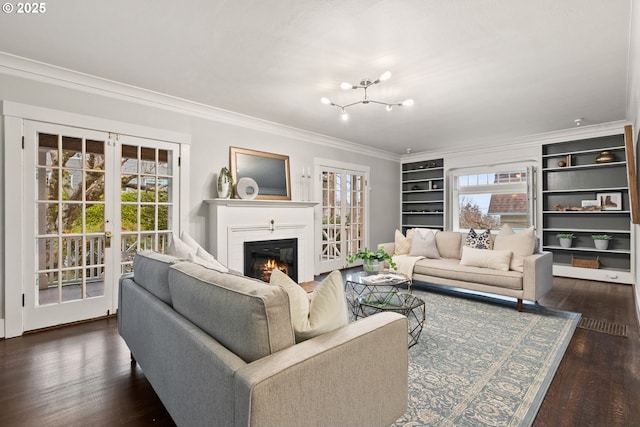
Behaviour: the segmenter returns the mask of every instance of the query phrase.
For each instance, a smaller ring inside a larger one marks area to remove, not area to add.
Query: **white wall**
[[[192,135],[189,169],[189,193],[188,232],[205,246],[207,241],[206,206],[201,200],[215,197],[215,177],[220,169],[229,164],[229,146],[238,146],[289,155],[292,175],[292,199],[301,200],[300,187],[296,171],[304,167],[312,167],[314,156],[367,166],[371,169],[371,218],[370,237],[372,245],[392,239],[394,230],[400,223],[399,209],[395,209],[399,185],[399,156],[374,152],[369,156],[366,150],[358,150],[352,146],[341,147],[329,139],[264,122],[257,122],[253,128],[244,127],[248,119],[242,117],[236,121],[239,125],[218,121],[200,114],[187,114],[127,100],[122,96],[103,95],[94,90],[79,90],[17,76],[0,73],[0,101],[10,101],[154,128],[158,128]],[[0,331],[4,331],[4,257],[0,246],[0,326]],[[4,134],[0,128],[1,141],[0,160],[0,186],[6,178],[2,159],[5,149]],[[0,191],[0,203],[3,207],[0,216],[0,224],[4,225],[4,191]],[[4,229],[0,227],[0,234],[4,243]]]

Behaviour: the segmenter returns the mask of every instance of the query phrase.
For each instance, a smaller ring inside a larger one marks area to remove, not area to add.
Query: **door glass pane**
[[[57,200],[59,197],[59,189],[58,185],[59,181],[59,170],[56,168],[38,168],[36,172],[38,183],[38,200]]]
[[[156,205],[151,205],[145,204],[140,207],[140,229],[143,231],[151,231],[156,230]]]
[[[57,166],[59,157],[58,146],[58,135],[53,135],[49,134],[39,133],[38,136],[39,140],[38,149],[37,160],[37,164],[43,166]]]
[[[138,147],[129,145],[125,145],[123,144],[121,148],[121,172],[131,174],[138,174]]]
[[[140,173],[145,174],[157,174],[156,161],[156,150],[152,148],[146,148],[141,148],[141,152]]]
[[[105,162],[104,141],[95,141],[87,140],[86,150],[85,155],[85,168],[88,170],[105,170]]]
[[[85,233],[104,233],[105,230],[104,227],[105,220],[104,215],[104,203],[98,204],[86,204],[85,221]]]
[[[85,199],[87,201],[104,201],[104,194],[105,176],[104,172],[85,172],[85,180],[86,184]]]
[[[131,203],[123,204],[121,206],[121,227],[123,231],[138,231],[138,206],[135,204],[129,204]],[[126,199],[132,196],[137,197],[137,195],[129,193],[126,193],[122,195],[123,197],[123,203],[126,195]]]
[[[54,234],[58,233],[58,203],[38,203],[38,234],[43,235]]]
[[[37,163],[36,170],[38,199],[43,202],[36,202],[37,234],[37,299],[39,305],[52,304],[88,298],[87,285],[91,284],[91,295],[104,295],[104,227],[105,141],[87,140],[80,138],[40,133],[38,137]],[[90,236],[84,233],[97,233]],[[60,163],[62,168],[54,167]]]
[[[147,147],[136,147],[132,145],[127,145],[122,148],[121,175],[121,199],[122,229],[127,232],[140,232],[140,234],[128,236],[123,242],[121,271],[127,271],[131,256],[137,250],[154,250],[162,252],[166,250],[166,239],[172,226],[172,200],[171,187],[174,181],[172,176],[173,168],[171,163],[173,156],[171,151]]]
[[[68,270],[63,270],[62,291],[61,293],[62,297],[62,302],[66,302],[75,300],[79,300],[83,298],[83,285],[82,287],[83,279],[83,269],[70,269]]]
[[[63,200],[68,200],[81,201],[84,193],[83,181],[83,177],[82,172],[73,170],[63,169],[62,174],[62,196]]]
[[[158,174],[168,176],[173,174],[172,165],[170,161],[171,157],[171,153],[167,150],[158,150]]]
[[[62,233],[82,233],[83,219],[83,205],[80,203],[62,203],[61,206]]]
[[[74,169],[82,168],[82,161],[81,161],[83,154],[82,146],[83,148],[83,143],[82,139],[63,136],[62,139],[62,166],[66,168],[76,168]]]
[[[53,270],[58,268],[59,259],[58,256],[59,252],[58,237],[54,238],[42,238],[38,239],[37,244],[38,270],[45,271]]]
[[[105,239],[104,234],[100,234],[86,237],[85,251],[86,265],[89,267],[85,269],[86,288],[87,298],[100,296],[104,295],[105,290],[104,273],[105,257],[104,259],[105,245]]]

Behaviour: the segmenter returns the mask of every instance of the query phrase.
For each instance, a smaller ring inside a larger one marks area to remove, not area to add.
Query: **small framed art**
[[[622,210],[622,193],[618,192],[611,192],[609,193],[597,193],[597,199],[602,210]]]
[[[582,200],[581,203],[581,207],[586,208],[592,208],[600,206],[600,201],[598,200]]]

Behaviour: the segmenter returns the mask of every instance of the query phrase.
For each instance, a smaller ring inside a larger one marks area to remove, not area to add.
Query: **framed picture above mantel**
[[[250,178],[254,180],[258,188],[258,195],[254,198],[264,200],[291,200],[290,169],[289,156],[248,149],[236,147],[230,147],[230,161],[231,171],[234,183],[238,183],[241,178]]]

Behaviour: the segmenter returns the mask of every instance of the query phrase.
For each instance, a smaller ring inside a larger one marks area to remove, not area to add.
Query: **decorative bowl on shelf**
[[[615,157],[614,154],[613,154],[608,151],[604,151],[600,153],[600,155],[594,160],[598,163],[609,163],[615,161]]]

